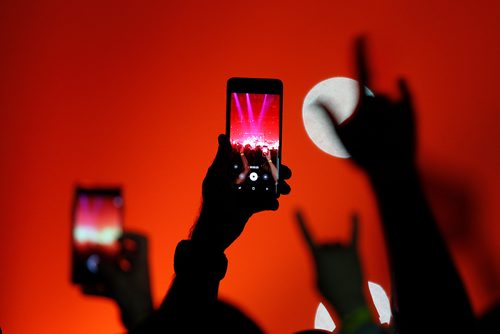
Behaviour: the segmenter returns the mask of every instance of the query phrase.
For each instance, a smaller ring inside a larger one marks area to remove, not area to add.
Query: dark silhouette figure
[[[296,211],[296,219],[299,227],[314,260],[316,271],[316,281],[317,287],[330,309],[338,314],[341,321],[340,333],[356,333],[361,334],[382,333],[384,329],[375,324],[371,311],[364,297],[363,287],[366,283],[364,280],[357,246],[359,221],[356,213],[352,218],[352,230],[351,243],[347,245],[336,243],[317,244],[309,231],[301,211]]]
[[[266,210],[277,210],[279,206],[278,198],[271,195],[267,196],[236,192],[233,189],[234,180],[231,169],[232,146],[225,135],[220,135],[218,139],[219,144],[217,154],[204,179],[202,189],[203,201],[200,214],[191,232],[189,240],[182,240],[177,246],[174,258],[175,277],[169,290],[159,309],[130,333],[262,333],[259,327],[235,308],[229,308],[218,300],[218,290],[220,281],[224,278],[228,262],[224,252],[241,234],[249,218],[255,213]],[[282,164],[278,188],[280,194],[288,194],[291,189],[285,180],[291,177],[291,170]]]
[[[477,333],[484,334],[496,334],[500,333],[500,303],[496,303],[491,307],[484,313],[478,317],[477,324]]]
[[[149,316],[153,311],[150,283],[148,257],[148,244],[146,236],[137,233],[125,232],[120,239],[120,252],[118,258],[104,260],[99,263],[99,269],[104,280],[104,288],[96,286],[82,286],[83,294],[99,296],[110,298],[116,302],[120,310],[122,323],[128,330],[132,329]],[[102,291],[106,291],[104,295]]]
[[[394,294],[393,312],[398,332],[402,334],[415,333],[474,333],[474,316],[464,287],[446,246],[437,228],[435,220],[424,195],[416,162],[416,143],[414,115],[410,92],[404,79],[398,82],[402,98],[397,102],[377,94],[373,97],[366,96],[363,91],[369,83],[369,76],[365,59],[364,39],[358,39],[356,46],[357,65],[359,73],[359,103],[353,116],[341,125],[327,112],[341,140],[351,156],[353,162],[367,174],[376,195],[388,249],[393,276]]]

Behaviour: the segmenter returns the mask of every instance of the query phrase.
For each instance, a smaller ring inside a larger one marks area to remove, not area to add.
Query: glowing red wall
[[[389,289],[389,277],[376,205],[365,177],[348,162],[325,155],[310,142],[302,126],[301,109],[303,98],[315,83],[333,76],[353,76],[352,38],[368,32],[374,90],[395,93],[395,79],[405,75],[412,88],[418,113],[419,155],[434,206],[477,311],[481,312],[499,296],[500,258],[500,184],[498,79],[500,75],[498,1],[314,1],[305,1],[190,1],[128,2],[118,1],[0,2],[0,325],[5,333],[108,333],[121,331],[117,310],[110,301],[82,296],[78,289],[70,284],[70,211],[73,186],[79,181],[124,185],[126,227],[149,234],[154,298],[158,305],[173,276],[172,260],[175,243],[186,237],[200,206],[202,179],[215,154],[218,134],[225,130],[225,82],[230,76],[275,77],[284,81],[283,161],[293,169],[292,194],[282,198],[279,212],[255,215],[240,238],[228,251],[229,271],[221,286],[221,295],[241,306],[270,333],[285,333],[311,327],[319,297],[313,286],[312,263],[291,214],[295,206],[303,207],[318,239],[348,238],[350,211],[361,212],[360,245],[367,277]]]

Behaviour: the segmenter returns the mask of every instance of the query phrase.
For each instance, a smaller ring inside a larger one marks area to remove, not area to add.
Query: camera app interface
[[[232,163],[235,181],[234,187],[239,191],[247,190],[251,192],[260,192],[272,194],[277,192],[278,168],[279,164],[280,126],[280,95],[274,94],[231,93],[230,126],[230,138],[233,150]]]
[[[119,245],[118,240],[122,234],[122,209],[123,203],[122,198],[118,192],[114,194],[79,193],[76,199],[74,215],[73,241],[75,252],[75,260],[80,275],[96,274],[99,263],[103,257],[114,257],[119,251]]]

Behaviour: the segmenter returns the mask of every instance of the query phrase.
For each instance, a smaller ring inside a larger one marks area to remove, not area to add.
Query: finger
[[[401,96],[401,102],[406,105],[411,105],[412,103],[412,99],[410,91],[408,87],[408,85],[405,79],[401,78],[398,81],[398,85]]]
[[[139,232],[131,231],[124,231],[122,235],[121,239],[130,239],[135,241],[138,243],[142,243],[147,242],[147,237],[146,235]]]
[[[274,211],[278,210],[279,206],[279,203],[277,199],[273,198],[266,199],[262,198],[264,199],[255,202],[254,205],[254,212],[269,211]]]
[[[124,256],[118,259],[118,266],[122,272],[131,272],[133,269],[133,265],[132,261]]]
[[[292,174],[292,172],[290,168],[288,166],[281,164],[280,169],[280,179],[286,180],[287,179],[291,178]]]
[[[367,63],[366,56],[366,38],[363,36],[356,38],[355,46],[356,58],[357,72],[359,83],[358,90],[360,102],[365,96],[365,87],[369,87],[369,76]]]
[[[135,232],[125,231],[120,239],[121,247],[122,251],[126,253],[137,253],[142,252],[147,249],[148,241],[146,235]]]
[[[278,190],[279,194],[288,195],[291,191],[291,187],[284,181],[280,181],[278,184]]]
[[[355,248],[357,248],[358,243],[359,223],[359,217],[357,213],[353,213],[352,215],[351,222],[352,227],[351,236],[351,246]]]
[[[222,134],[221,133],[218,137],[218,149],[213,164],[212,162],[212,167],[227,166],[229,162],[231,154],[232,148],[231,150],[231,145],[226,135]]]
[[[326,106],[321,103],[319,105],[327,117],[332,127],[332,128],[337,129],[339,128],[340,124],[337,120],[328,109]]]
[[[310,232],[309,231],[306,225],[305,220],[300,210],[296,210],[295,214],[296,220],[298,224],[306,243],[312,252],[315,253],[317,247]]]
[[[135,240],[132,238],[128,237],[124,237],[120,239],[121,247],[121,251],[125,253],[135,253],[138,251],[139,247],[139,243]]]

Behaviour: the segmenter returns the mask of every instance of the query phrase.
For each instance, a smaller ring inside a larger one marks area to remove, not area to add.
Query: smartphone
[[[281,80],[268,78],[248,78],[234,77],[227,80],[226,121],[226,133],[232,145],[232,155],[231,159],[233,178],[233,184],[235,191],[249,193],[279,196],[278,183],[282,150],[282,125],[283,85]]]
[[[99,262],[106,260],[113,260],[117,258],[120,250],[119,238],[123,235],[123,202],[122,191],[120,187],[96,188],[76,186],[74,192],[72,211],[72,226],[71,230],[72,238],[72,282],[76,284],[92,286],[102,283],[103,279],[99,269]]]

